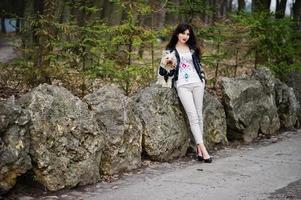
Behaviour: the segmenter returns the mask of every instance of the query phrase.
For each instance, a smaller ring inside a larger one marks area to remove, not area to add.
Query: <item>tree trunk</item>
[[[252,3],[252,11],[255,12],[261,11],[265,11],[269,12],[271,1],[272,0],[253,0]]]
[[[287,0],[276,0],[276,18],[277,18],[279,19],[284,17],[285,13],[286,6],[287,2]]]
[[[295,0],[295,2],[293,6],[293,19],[297,22],[298,28],[298,30],[301,30],[301,0]]]
[[[112,14],[113,4],[115,4],[109,1],[105,1],[103,9],[103,19],[105,19],[108,23],[110,19],[110,18]]]
[[[54,18],[61,23],[64,22],[64,17],[66,18],[67,17],[68,19],[68,16],[64,16],[65,12],[66,7],[67,7],[65,2],[63,1],[56,1],[56,8],[54,12],[55,12],[54,14]]]
[[[5,21],[5,17],[2,17],[1,20],[1,32],[6,33]]]
[[[38,0],[34,0],[33,5],[33,13],[36,17],[35,18],[37,19],[37,15],[39,14],[43,15],[44,13],[44,6],[42,1]],[[36,44],[40,43],[39,42],[39,37],[35,33],[34,31],[32,36],[33,38],[33,42]],[[35,26],[34,30],[36,28]]]
[[[22,17],[24,16],[25,4],[26,3],[25,0],[15,0],[14,5],[16,5],[15,8],[15,12],[18,17]]]
[[[34,84],[46,83],[51,84],[51,75],[49,69],[51,61],[44,55],[49,55],[49,52],[52,52],[53,46],[49,40],[49,35],[55,35],[54,29],[49,22],[55,21],[55,14],[57,7],[57,1],[46,1],[34,0],[34,12],[36,16],[36,19],[40,19],[41,15],[47,21],[39,24],[34,27],[33,38],[37,53],[37,55],[34,61],[34,67],[38,69],[38,75],[39,77],[32,80]],[[43,30],[48,34],[35,34],[41,30]]]
[[[226,15],[227,1],[228,0],[216,0],[215,3],[215,19],[218,19],[225,16]]]
[[[269,13],[270,11],[271,1],[273,0],[265,0],[264,3],[265,1],[264,7]]]
[[[19,21],[22,21],[18,18],[16,21],[16,33],[19,33],[21,28],[21,22]]]
[[[15,4],[16,2],[16,6],[17,5],[15,9],[16,9],[16,14],[18,18],[16,20],[16,33],[19,33],[21,29],[21,20],[20,18],[24,17],[25,5],[25,1],[23,0],[16,0]]]
[[[209,14],[207,14],[206,18],[207,24],[210,24],[213,20],[213,16],[215,16],[211,13]],[[208,7],[210,8],[214,7],[214,3],[213,0],[208,0]]]
[[[103,14],[104,6],[103,6],[105,2],[105,0],[98,0],[96,1],[95,2],[95,6],[96,6],[98,10],[96,14],[98,18],[98,19],[102,19],[103,18]]]
[[[180,18],[179,13],[173,13],[167,12],[166,15],[166,20],[165,20],[167,25],[173,25],[173,26],[178,23],[180,22]],[[175,6],[179,7],[180,5],[180,0],[173,0],[171,1]]]
[[[27,48],[32,46],[33,42],[33,36],[32,31],[30,25],[30,21],[28,20],[24,20],[22,25],[26,31],[22,33],[22,44],[24,48]],[[27,19],[30,17],[32,17],[34,13],[34,0],[28,0],[27,2],[26,0],[24,11],[24,18]]]
[[[165,2],[162,1],[162,2],[154,0],[149,0],[149,5],[150,3],[151,9],[154,11],[150,14],[151,16],[151,20],[150,18],[151,23],[150,23],[152,28],[157,29],[163,28],[164,26],[165,19],[166,13],[166,8]]]
[[[246,10],[245,9],[246,3],[245,5],[245,0],[238,0],[238,12]]]
[[[227,13],[231,13],[232,11],[232,6],[233,0],[228,0],[227,3]]]
[[[218,0],[212,0],[212,5],[214,9],[213,20],[214,21],[216,21],[218,18],[218,10],[219,12],[218,5]]]
[[[123,10],[118,4],[114,4],[112,5],[111,6],[111,10],[110,14],[111,12],[109,19],[109,24],[114,25],[119,25],[121,23],[123,15]]]
[[[202,20],[206,25],[208,21],[207,17],[208,19],[208,15],[206,11],[208,7],[209,3],[208,0],[204,0],[204,3],[205,11],[201,12],[200,15]]]

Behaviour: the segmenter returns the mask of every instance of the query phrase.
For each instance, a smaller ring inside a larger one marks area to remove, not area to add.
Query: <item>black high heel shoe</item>
[[[203,161],[204,160],[203,156],[197,155],[197,160],[199,161]]]
[[[198,162],[199,161],[203,161],[204,160],[203,156],[199,155],[198,154],[198,149],[196,149],[197,157]]]
[[[212,158],[210,157],[207,159],[203,159],[204,161],[204,163],[212,163]]]

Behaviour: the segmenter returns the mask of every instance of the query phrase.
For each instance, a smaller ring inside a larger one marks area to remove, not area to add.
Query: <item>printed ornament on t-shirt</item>
[[[180,53],[179,73],[178,79],[176,83],[177,88],[178,87],[185,84],[189,84],[199,82],[201,81],[196,71],[193,63],[192,54],[189,52],[185,53]]]
[[[181,59],[180,68],[180,74],[184,77],[182,78],[186,81],[189,81],[190,75],[193,69],[192,66],[193,66],[192,59],[186,56],[181,56],[180,61]]]

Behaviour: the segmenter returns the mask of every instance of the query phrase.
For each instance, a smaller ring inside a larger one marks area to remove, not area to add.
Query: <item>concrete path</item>
[[[37,198],[40,199],[74,199],[97,200],[205,200],[246,200],[277,199],[270,197],[272,193],[294,182],[300,184],[296,187],[300,189],[301,171],[301,129],[296,132],[287,132],[278,136],[268,139],[262,141],[258,144],[254,144],[237,148],[227,148],[217,152],[214,156],[214,162],[210,164],[200,163],[194,160],[190,159],[186,161],[182,160],[170,163],[162,163],[139,170],[131,174],[126,174],[117,180],[110,183],[101,183],[75,190],[63,191],[50,195]],[[301,194],[295,194],[290,199],[299,199]],[[18,199],[32,199],[29,196]]]

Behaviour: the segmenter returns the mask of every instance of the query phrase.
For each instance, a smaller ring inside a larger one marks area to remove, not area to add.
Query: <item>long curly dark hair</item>
[[[199,58],[200,54],[200,49],[197,45],[197,43],[195,35],[193,31],[192,26],[186,23],[182,23],[178,25],[174,31],[170,40],[166,47],[166,49],[174,49],[178,41],[178,35],[179,33],[183,33],[187,30],[189,30],[190,36],[189,35],[189,40],[185,43],[190,47],[188,48],[195,50],[196,53]]]

